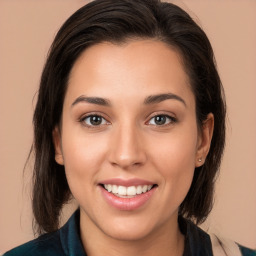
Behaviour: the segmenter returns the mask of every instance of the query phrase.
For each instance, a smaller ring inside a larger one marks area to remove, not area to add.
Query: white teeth
[[[126,195],[127,191],[126,187],[122,186],[119,186],[118,188],[118,192],[116,192],[120,195]],[[111,186],[111,185],[110,184],[110,186]]]
[[[127,195],[132,195],[132,196],[136,195],[136,193],[137,191],[135,186],[131,186],[127,188]]]
[[[153,185],[146,185],[132,186],[128,187],[115,185],[109,184],[104,184],[104,187],[107,191],[112,193],[116,195],[117,196],[121,196],[121,197],[125,196],[129,196],[129,197],[144,193],[152,189]]]
[[[112,191],[112,186],[111,185],[107,185],[107,189],[109,193],[110,192]]]
[[[137,194],[141,194],[142,192],[142,186],[137,186],[136,193]]]
[[[144,193],[148,190],[148,186],[146,185],[144,185],[142,189],[143,194]]]
[[[147,191],[152,190],[150,189],[154,186],[152,185],[150,185],[148,186],[147,187]]]
[[[118,193],[118,186],[116,185],[112,185],[112,193]]]

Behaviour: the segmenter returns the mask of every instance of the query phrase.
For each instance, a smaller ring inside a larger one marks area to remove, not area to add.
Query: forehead
[[[78,94],[96,94],[93,96],[102,96],[110,98],[117,94],[122,97],[131,95],[165,93],[168,91],[177,94],[193,94],[189,83],[189,79],[182,64],[182,59],[178,52],[166,44],[162,42],[154,40],[134,40],[121,44],[114,44],[109,42],[105,42],[91,46],[83,52],[74,65],[71,71],[69,81],[68,88],[66,96],[71,98],[78,97]]]

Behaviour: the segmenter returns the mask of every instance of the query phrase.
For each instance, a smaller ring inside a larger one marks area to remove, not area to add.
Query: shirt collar
[[[179,216],[179,226],[181,231],[185,237],[185,244],[183,256],[213,256],[211,243],[209,235],[197,226],[190,221],[183,218],[183,217]],[[60,238],[63,249],[66,255],[71,256],[86,256],[82,243],[80,236],[80,211],[78,208],[70,218],[66,224],[60,229]]]
[[[60,238],[63,249],[66,255],[71,256],[86,256],[86,254],[84,250],[80,236],[80,211],[79,209],[75,211],[75,212],[70,218],[66,224],[60,229]]]
[[[212,247],[210,237],[207,233],[190,221],[183,218],[183,217],[179,216],[179,226],[182,233],[185,237],[185,243],[183,256],[213,256],[212,249]]]

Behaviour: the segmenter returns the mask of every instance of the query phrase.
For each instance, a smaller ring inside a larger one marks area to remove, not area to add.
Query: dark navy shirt
[[[10,251],[4,254],[4,256],[73,256],[86,256],[80,237],[79,225],[80,217],[80,213],[78,209],[71,217],[65,225],[57,231],[52,233],[48,233],[43,235],[38,238],[13,249]],[[185,247],[184,251],[183,256],[213,256],[212,251],[211,241],[209,235],[202,230],[191,222],[186,220],[182,218],[179,218],[179,224],[181,231],[185,236]],[[240,249],[244,256],[256,256],[256,252],[246,248],[240,246]]]

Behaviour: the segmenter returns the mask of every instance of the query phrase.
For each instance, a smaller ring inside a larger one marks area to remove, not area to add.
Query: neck
[[[175,222],[171,221],[166,223],[154,230],[149,234],[139,239],[133,240],[120,240],[112,237],[108,235],[101,230],[95,225],[91,222],[86,219],[80,219],[80,223],[81,235],[82,242],[88,256],[97,256],[101,255],[104,251],[104,255],[115,256],[125,256],[136,255],[145,256],[143,255],[152,256],[156,255],[161,256],[182,256],[184,249],[184,237],[181,233],[179,229],[177,217]]]

